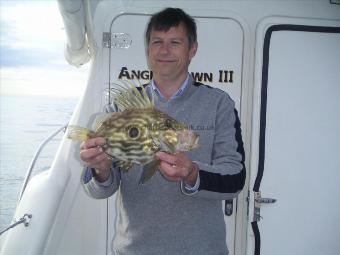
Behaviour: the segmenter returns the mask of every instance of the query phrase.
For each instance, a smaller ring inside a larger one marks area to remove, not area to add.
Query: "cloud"
[[[70,70],[64,69],[50,69],[48,70],[34,67],[30,68],[13,68],[9,67],[0,69],[1,79],[1,95],[23,95],[46,96],[76,98],[81,96],[87,81],[86,68],[83,70],[76,70],[70,67]]]
[[[1,14],[0,18],[2,26],[2,35],[0,45],[3,46],[14,49],[33,49],[31,48],[46,50],[50,51],[54,47],[64,43],[65,38],[62,20],[58,10],[58,6],[56,1],[1,1]]]
[[[86,83],[88,66],[82,66],[80,70],[69,65],[64,58],[64,46],[66,39],[65,33],[61,16],[59,12],[57,1],[6,1],[0,0],[0,20],[1,24],[0,47],[0,78],[1,80],[0,95],[33,95],[67,97],[79,97]]]
[[[64,67],[66,64],[62,50],[58,51],[52,51],[50,52],[34,48],[30,49],[22,48],[15,49],[11,48],[3,47],[1,49],[1,62],[0,67],[13,67],[17,66],[19,67],[26,66],[30,67],[34,66],[42,68],[51,68],[52,66],[57,67]]]

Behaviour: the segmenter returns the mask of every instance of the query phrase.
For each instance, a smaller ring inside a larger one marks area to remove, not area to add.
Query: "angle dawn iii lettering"
[[[223,83],[227,84],[234,83],[234,73],[236,73],[232,70],[219,70],[216,72],[196,72],[192,71],[191,74],[195,81],[199,82],[208,83]],[[153,75],[152,71],[146,69],[144,70],[133,69],[129,70],[128,67],[124,66],[125,67],[122,67],[119,73],[118,78],[120,80],[145,80],[147,81],[152,79]],[[217,75],[217,79],[213,79],[216,77]]]

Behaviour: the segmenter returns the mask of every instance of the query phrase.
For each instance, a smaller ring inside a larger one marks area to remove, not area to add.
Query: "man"
[[[239,131],[235,128],[238,124],[233,102],[225,92],[194,82],[188,71],[188,67],[197,50],[196,24],[193,19],[180,9],[168,8],[151,17],[146,33],[146,40],[148,64],[153,73],[153,81],[145,87],[154,98],[156,107],[181,122],[200,128],[195,130],[200,136],[200,148],[190,152],[171,154],[158,151],[157,156],[161,161],[158,172],[144,185],[137,185],[143,168],[136,164],[127,174],[111,166],[111,162],[99,147],[106,142],[101,138],[90,139],[81,145],[80,157],[88,166],[84,178],[85,188],[91,196],[97,198],[106,198],[117,192],[117,222],[114,243],[115,254],[149,255],[154,254],[227,254],[225,225],[221,204],[222,200],[235,198],[244,186],[245,170],[243,165],[242,144]]]

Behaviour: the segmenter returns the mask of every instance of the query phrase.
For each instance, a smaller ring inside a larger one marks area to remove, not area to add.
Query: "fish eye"
[[[129,127],[128,134],[130,138],[137,138],[139,134],[139,131],[137,127],[131,127],[130,129]]]

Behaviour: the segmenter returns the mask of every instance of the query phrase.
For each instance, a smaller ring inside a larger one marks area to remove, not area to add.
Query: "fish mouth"
[[[193,131],[188,129],[184,129],[178,133],[178,142],[177,149],[183,151],[189,151],[195,149],[199,147],[199,135]]]
[[[197,133],[193,133],[192,142],[191,147],[190,145],[190,150],[193,149],[195,149],[199,147],[199,135]]]
[[[195,133],[194,141],[193,144],[192,149],[195,149],[199,147],[199,135]]]

